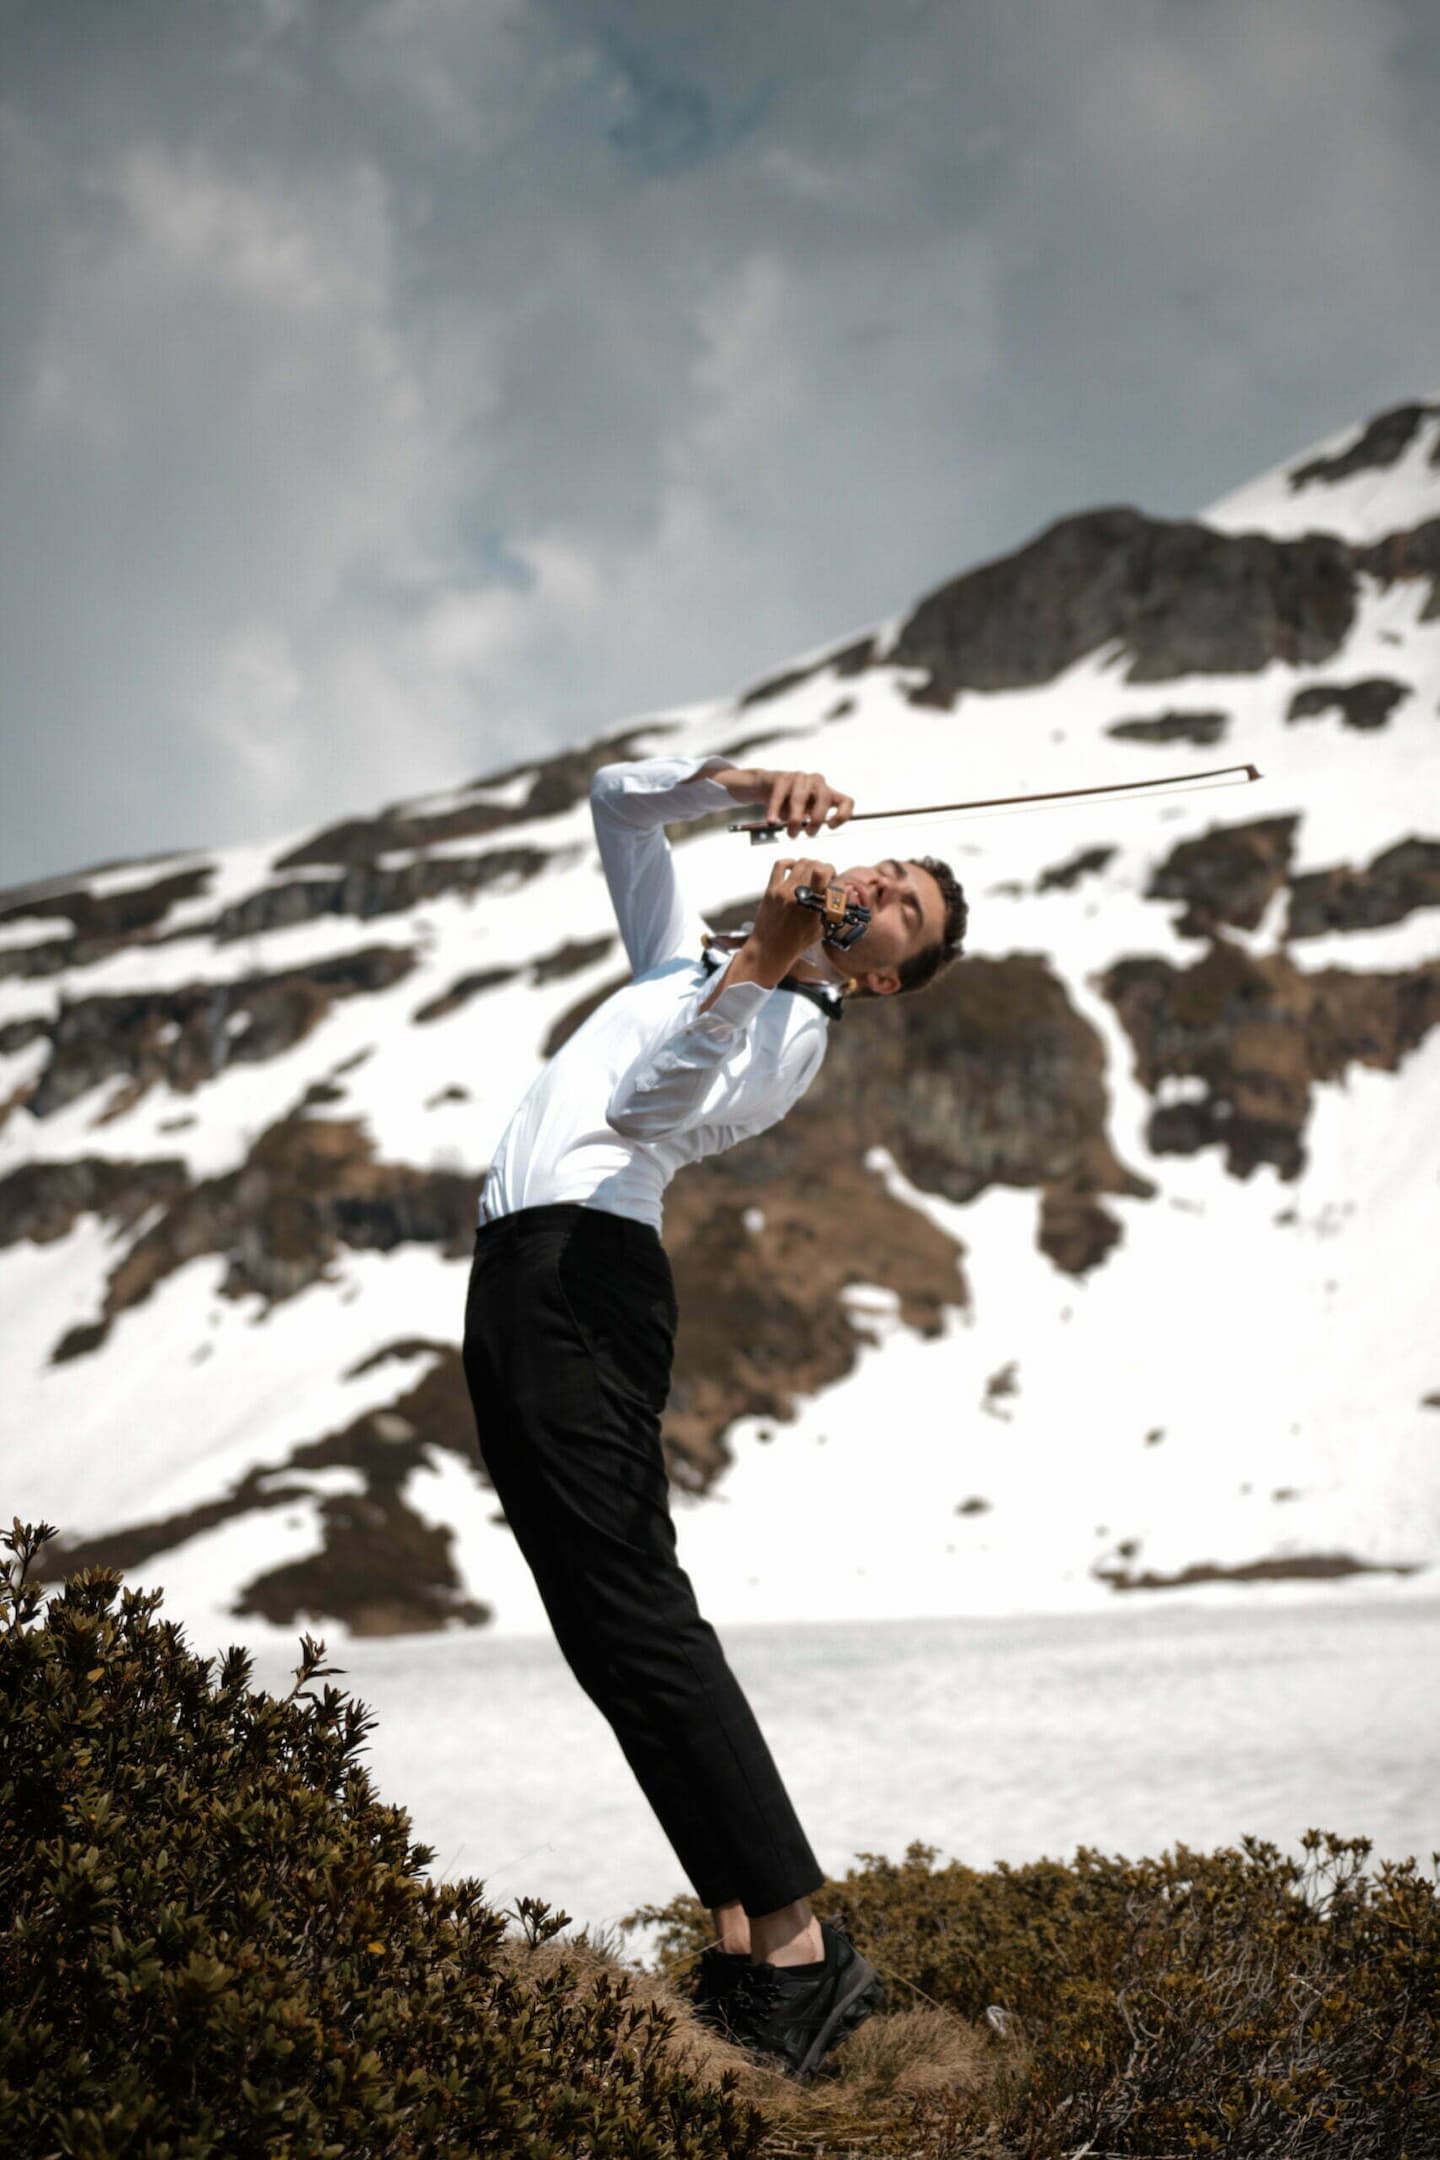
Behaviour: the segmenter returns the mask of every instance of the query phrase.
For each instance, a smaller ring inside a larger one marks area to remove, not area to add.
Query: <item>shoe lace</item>
[[[732,2001],[735,2011],[762,2013],[772,2007],[779,1997],[780,1985],[773,1966],[765,1961],[752,1963],[738,1974],[734,1983]]]

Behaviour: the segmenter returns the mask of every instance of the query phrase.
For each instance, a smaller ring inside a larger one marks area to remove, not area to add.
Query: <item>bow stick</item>
[[[846,823],[867,819],[891,819],[949,814],[1016,805],[1147,790],[1154,794],[1182,790],[1186,783],[1242,774],[1246,783],[1262,777],[1253,762],[1157,779],[985,799],[966,802],[881,811],[854,812]],[[731,824],[728,831],[749,834],[752,845],[770,843],[788,828],[786,821],[764,821]]]

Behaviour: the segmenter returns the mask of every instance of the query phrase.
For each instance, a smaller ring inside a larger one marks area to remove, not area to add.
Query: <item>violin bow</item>
[[[866,819],[892,819],[936,816],[1101,795],[1109,796],[1141,791],[1157,794],[1183,790],[1188,783],[1218,779],[1237,774],[1243,775],[1242,784],[1259,780],[1262,775],[1252,762],[1187,774],[1166,776],[1150,780],[1025,794],[938,805],[919,806],[885,811],[855,811],[845,824]],[[749,834],[752,845],[774,842],[787,828],[786,822],[762,820],[730,824],[729,832]]]

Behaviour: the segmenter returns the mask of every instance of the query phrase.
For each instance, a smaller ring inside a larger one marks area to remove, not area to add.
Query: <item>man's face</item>
[[[899,964],[943,940],[945,909],[942,893],[932,874],[915,864],[891,858],[876,864],[836,871],[836,879],[846,887],[848,898],[870,909],[872,919],[861,939],[844,956],[832,956],[872,991],[881,994],[899,987]]]

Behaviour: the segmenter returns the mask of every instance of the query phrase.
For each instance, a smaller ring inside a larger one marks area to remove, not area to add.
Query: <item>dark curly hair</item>
[[[916,991],[928,985],[940,971],[961,954],[968,921],[968,904],[962,887],[947,863],[932,857],[910,858],[913,865],[927,871],[939,887],[944,907],[944,925],[941,939],[906,959],[899,965],[899,994]],[[872,995],[862,989],[855,992],[859,996]]]

